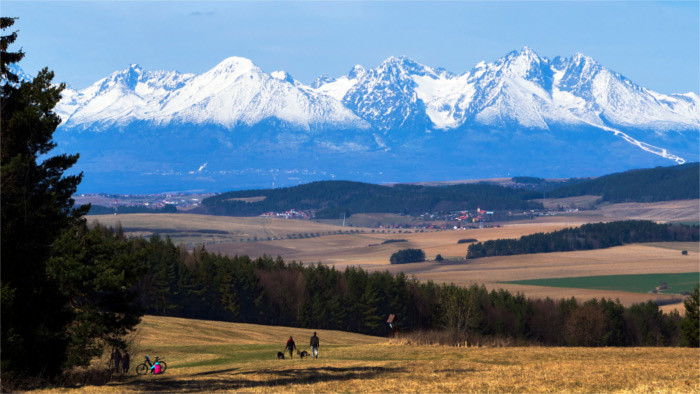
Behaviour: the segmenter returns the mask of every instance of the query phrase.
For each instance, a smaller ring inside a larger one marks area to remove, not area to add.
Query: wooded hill
[[[674,241],[685,242],[696,242],[700,239],[698,226],[689,226],[678,224],[658,224],[651,221],[629,220],[606,223],[597,223],[587,224],[574,228],[568,228],[548,233],[539,233],[523,236],[519,239],[499,239],[476,243],[469,245],[467,259],[483,257],[555,252],[598,249],[633,243]]]
[[[337,218],[344,214],[348,216],[357,213],[401,213],[413,215],[475,209],[479,206],[493,210],[517,210],[542,208],[541,204],[529,200],[542,197],[543,192],[553,198],[587,195],[600,195],[606,202],[644,202],[694,199],[700,197],[700,166],[698,162],[681,165],[635,170],[612,174],[592,179],[573,178],[565,181],[554,181],[531,177],[513,177],[516,187],[508,187],[486,183],[479,183],[436,186],[401,184],[386,186],[350,181],[322,181],[291,187],[276,189],[233,191],[206,198],[198,209],[199,213],[238,216],[256,216],[266,212],[283,212],[291,209],[304,210],[316,210],[317,218]],[[256,201],[243,201],[253,197],[265,197]]]
[[[548,197],[557,198],[587,195],[595,195],[602,196],[602,201],[613,202],[645,202],[696,199],[700,197],[700,163],[690,163],[682,165],[676,165],[668,167],[659,167],[648,169],[642,169],[610,174],[586,181],[567,185],[556,188],[548,193]]]
[[[541,204],[524,200],[532,193],[486,183],[440,186],[423,186],[402,184],[391,186],[387,186],[347,181],[321,181],[287,188],[259,190],[233,191],[207,198],[202,203],[203,213],[237,216],[254,216],[268,211],[282,212],[290,209],[305,210],[317,210],[316,218],[337,218],[343,214],[347,216],[357,213],[402,213],[415,215],[426,213],[473,209],[480,207],[495,210],[516,210],[542,208]],[[251,197],[266,197],[262,200],[255,202],[236,200]]]

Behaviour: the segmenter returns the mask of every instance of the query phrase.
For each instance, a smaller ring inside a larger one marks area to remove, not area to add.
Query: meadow
[[[662,293],[673,294],[680,294],[683,292],[691,292],[694,287],[698,284],[700,277],[700,272],[691,272],[689,273],[667,273],[624,275],[590,276],[579,277],[551,278],[505,282],[506,283],[537,286],[573,288],[626,291],[629,292],[646,293],[650,292],[662,283],[667,284],[668,288],[661,291]]]
[[[553,348],[533,346],[527,347],[456,347],[415,345],[395,340],[334,331],[318,331],[321,342],[320,359],[276,359],[276,352],[281,351],[288,336],[293,335],[300,349],[305,349],[312,330],[283,327],[275,327],[146,316],[132,342],[132,367],[144,354],[163,357],[168,363],[168,370],[161,376],[136,376],[132,373],[105,385],[53,389],[45,391],[62,392],[199,392],[206,391],[287,392],[377,392],[381,391],[466,392],[697,392],[700,388],[700,377],[697,372],[698,349],[680,348]],[[105,360],[95,367],[106,368]]]

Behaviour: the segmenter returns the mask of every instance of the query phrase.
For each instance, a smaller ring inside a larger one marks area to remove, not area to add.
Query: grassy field
[[[672,294],[679,294],[682,292],[690,292],[700,281],[700,272],[691,272],[689,273],[667,273],[627,275],[589,276],[581,277],[551,278],[528,280],[505,282],[505,283],[535,286],[574,288],[605,290],[612,290],[643,293],[647,293],[656,288],[662,281],[668,285],[668,289],[662,291],[663,293]]]
[[[605,205],[600,207],[596,210],[588,212],[605,217],[609,219],[621,220],[626,219],[651,220],[660,221],[698,221],[700,218],[700,200],[695,199],[693,200],[683,200],[648,203],[622,203]]]
[[[402,271],[414,275],[419,279],[463,285],[484,284],[488,289],[501,288],[535,298],[549,297],[555,299],[573,297],[581,300],[604,297],[611,299],[619,299],[625,306],[650,300],[678,301],[673,305],[667,305],[665,311],[676,310],[682,313],[683,309],[680,297],[670,294],[651,294],[645,293],[659,283],[640,293],[620,290],[556,287],[505,282],[555,278],[625,275],[631,272],[640,274],[681,273],[698,272],[698,252],[691,251],[685,256],[670,243],[663,243],[663,245],[637,244],[597,250],[537,254],[514,256],[499,256],[469,260],[464,264],[438,264],[430,262],[378,267],[370,267],[370,269],[387,269],[391,272]]]
[[[234,217],[187,214],[124,214],[122,215],[93,215],[86,217],[89,223],[97,222],[110,227],[122,226],[127,234],[131,236],[150,236],[154,234],[167,235],[177,244],[182,243],[188,246],[203,244],[234,243],[283,238],[290,236],[297,238],[322,236],[351,230],[350,228],[302,220],[289,220],[273,218],[253,217]]]
[[[276,355],[289,335],[293,335],[304,350],[311,330],[167,318],[146,316],[141,326],[132,351],[134,361],[145,354],[164,357],[168,364],[167,373],[159,376],[131,376],[106,385],[48,390],[59,392],[201,392],[224,391],[265,392],[384,392],[388,391],[457,392],[694,392],[700,391],[700,377],[697,372],[700,353],[698,349],[674,348],[555,348],[533,347],[491,348],[464,348],[433,346],[419,346],[393,343],[385,339],[333,331],[318,331],[321,342],[320,359],[277,360]]]

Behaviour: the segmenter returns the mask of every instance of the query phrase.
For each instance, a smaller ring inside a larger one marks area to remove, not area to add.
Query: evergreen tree
[[[60,155],[44,158],[55,146],[52,136],[61,120],[53,111],[64,85],[53,85],[53,72],[45,68],[30,82],[22,82],[9,70],[9,65],[23,59],[22,51],[8,52],[8,47],[18,36],[14,33],[0,37],[0,78],[2,85],[0,97],[1,160],[1,225],[2,249],[1,253],[2,303],[2,373],[23,376],[54,376],[60,372],[68,343],[66,328],[72,318],[55,279],[48,275],[46,265],[52,250],[51,245],[62,231],[77,223],[89,207],[74,209],[72,196],[83,175],[63,176],[64,172],[76,163],[78,155]],[[0,26],[3,30],[13,26],[14,18],[1,17]]]
[[[368,284],[360,300],[360,310],[362,326],[364,332],[374,333],[378,330],[383,318],[380,314],[378,305],[381,300],[379,290],[373,283],[368,283]]]
[[[101,356],[105,347],[126,348],[125,336],[134,329],[144,311],[138,301],[138,284],[147,268],[143,263],[146,254],[143,248],[137,249],[121,235],[98,225],[90,231],[84,223],[66,230],[54,243],[54,256],[48,262],[47,272],[56,280],[63,295],[68,297],[72,314],[72,321],[67,330],[70,340],[65,367],[87,366],[93,358]]]

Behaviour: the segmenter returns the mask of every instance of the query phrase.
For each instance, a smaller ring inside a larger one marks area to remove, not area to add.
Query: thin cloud
[[[198,16],[196,17],[203,16],[213,16],[215,13],[215,11],[194,11],[189,13],[189,16]]]

